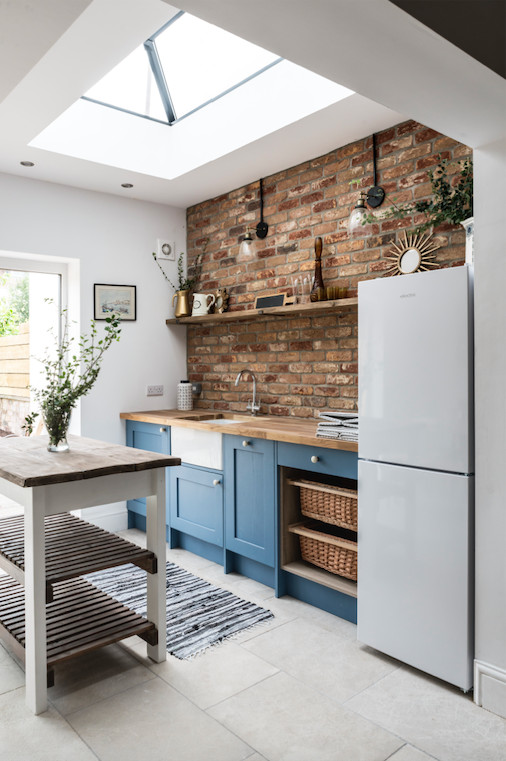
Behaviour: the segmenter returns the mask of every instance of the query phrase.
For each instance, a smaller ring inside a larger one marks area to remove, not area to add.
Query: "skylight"
[[[281,60],[278,56],[215,26],[181,11],[170,21],[110,72],[85,94],[85,98],[150,118],[172,123],[223,95]]]

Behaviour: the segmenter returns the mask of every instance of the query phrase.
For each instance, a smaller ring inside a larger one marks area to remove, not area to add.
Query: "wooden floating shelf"
[[[226,312],[221,314],[217,313],[199,316],[167,319],[166,325],[186,325],[209,324],[249,320],[254,320],[260,317],[296,316],[313,315],[324,315],[330,313],[338,313],[356,309],[358,305],[358,298],[347,298],[335,300],[316,302],[258,309],[251,309],[239,311]]]
[[[47,602],[51,600],[51,585],[92,572],[124,564],[131,563],[151,573],[156,572],[156,559],[153,552],[143,549],[132,543],[78,518],[70,513],[63,513],[45,518]],[[0,519],[0,566],[20,584],[24,585],[24,516]]]
[[[75,579],[55,585],[54,601],[46,605],[47,645],[47,661],[48,673],[58,663],[134,635],[140,636],[151,644],[155,644],[157,633],[154,624],[125,606],[83,579]],[[25,636],[24,588],[9,576],[0,576],[0,636],[18,659],[24,664]]]
[[[283,570],[314,582],[328,587],[353,597],[357,597],[357,582],[339,576],[309,564],[304,561],[293,561],[281,566]]]

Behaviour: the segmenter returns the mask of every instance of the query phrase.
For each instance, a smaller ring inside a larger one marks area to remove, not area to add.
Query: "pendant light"
[[[366,200],[369,207],[373,208],[377,208],[383,203],[385,196],[385,192],[383,188],[377,185],[376,152],[376,138],[374,133],[372,139],[373,169],[373,186],[366,192],[362,190],[355,206],[352,210],[349,218],[348,229],[349,235],[355,235],[359,233],[363,225],[364,219],[368,212],[365,205]]]
[[[263,214],[264,205],[263,200],[263,181],[261,178],[259,182],[260,198],[260,221],[256,226],[256,228],[250,227],[247,228],[244,238],[241,242],[237,259],[240,261],[246,261],[252,259],[254,256],[253,233],[254,231],[258,239],[264,239],[268,233],[268,224],[264,221]]]

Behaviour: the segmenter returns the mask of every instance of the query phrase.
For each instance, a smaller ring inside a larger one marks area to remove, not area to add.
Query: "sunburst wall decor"
[[[404,230],[404,239],[397,244],[395,242],[385,258],[392,263],[391,267],[384,272],[385,276],[390,276],[400,274],[410,274],[419,271],[427,271],[433,268],[440,267],[438,263],[434,261],[435,256],[435,252],[440,246],[434,242],[432,234],[425,235],[421,233],[407,235]]]

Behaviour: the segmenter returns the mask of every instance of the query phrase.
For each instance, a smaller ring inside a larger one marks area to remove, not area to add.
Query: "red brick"
[[[291,277],[305,273],[312,277],[314,269],[314,237],[320,234],[324,239],[323,272],[326,285],[347,286],[349,296],[356,295],[358,281],[383,275],[392,263],[385,258],[405,228],[412,227],[423,215],[412,215],[402,220],[383,220],[379,209],[377,222],[366,227],[361,238],[350,239],[346,230],[349,213],[357,198],[360,186],[366,189],[372,184],[371,135],[313,160],[266,178],[264,215],[270,229],[266,240],[255,240],[255,258],[246,265],[236,261],[240,236],[244,234],[246,224],[255,224],[259,217],[258,181],[187,209],[187,248],[189,271],[204,243],[209,238],[198,287],[207,293],[225,285],[230,293],[230,309],[237,312],[252,307],[256,295],[273,292],[291,292]],[[195,403],[202,409],[244,409],[251,392],[246,384],[238,391],[233,384],[239,368],[249,366],[256,374],[263,412],[312,419],[317,409],[356,409],[357,379],[357,311],[332,314],[258,319],[253,313],[249,320],[188,327],[188,377],[203,384],[203,394]],[[392,200],[399,204],[432,196],[427,169],[437,164],[440,150],[457,160],[473,154],[470,149],[411,120],[377,134],[379,181],[387,193],[386,209]],[[437,231],[438,250],[435,259],[444,267],[462,263],[464,256],[464,231],[454,226],[442,225]],[[456,164],[450,171],[456,181],[459,169]],[[358,188],[349,184],[352,179],[360,179]]]

